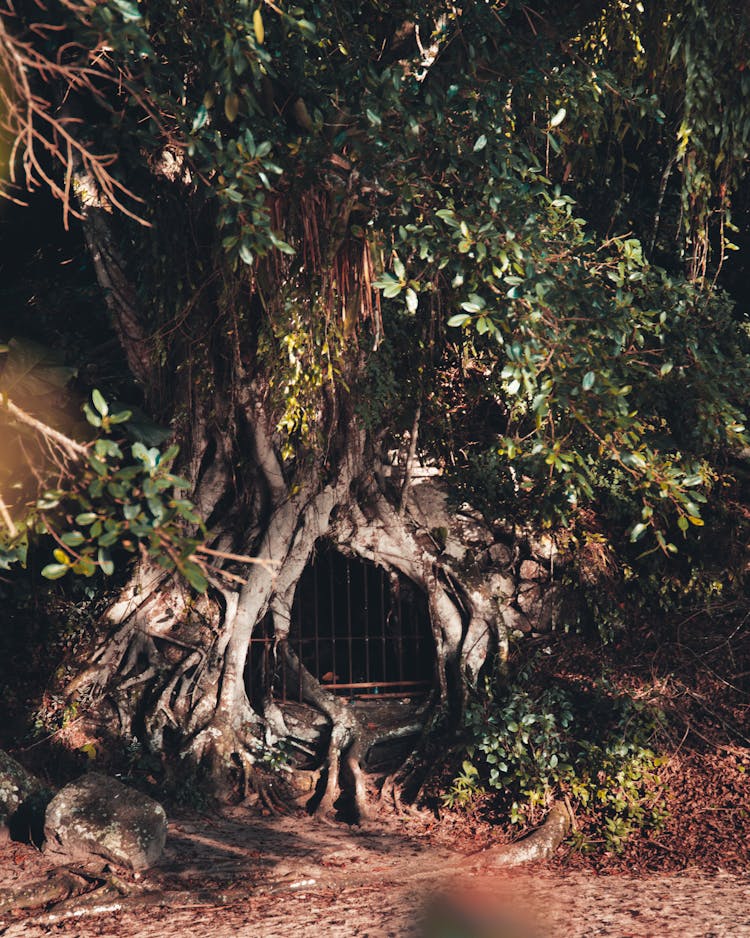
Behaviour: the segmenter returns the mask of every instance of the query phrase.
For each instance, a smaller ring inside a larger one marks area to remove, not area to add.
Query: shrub
[[[482,793],[495,793],[497,806],[506,812],[511,824],[535,824],[555,797],[568,796],[583,821],[575,836],[576,845],[587,850],[600,838],[608,851],[620,852],[628,838],[638,831],[660,829],[666,818],[664,803],[666,788],[660,770],[667,760],[654,749],[663,713],[615,690],[604,677],[584,690],[558,686],[534,690],[533,676],[525,669],[514,681],[499,689],[487,679],[483,692],[470,702],[465,713],[466,738],[461,769],[442,799],[446,807],[470,807]]]

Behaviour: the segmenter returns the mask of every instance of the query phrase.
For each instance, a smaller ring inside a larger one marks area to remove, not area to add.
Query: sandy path
[[[121,909],[51,921],[48,913],[14,914],[1,917],[0,934],[9,938],[36,938],[43,935],[125,938],[209,936],[216,938],[341,938],[345,936],[445,938],[559,938],[656,938],[661,935],[688,938],[750,938],[750,874],[702,875],[697,871],[647,876],[598,876],[589,872],[559,873],[546,870],[519,873],[461,872],[462,855],[424,837],[408,836],[385,824],[365,832],[316,823],[304,818],[259,819],[237,810],[222,818],[192,818],[171,822],[167,852],[158,867],[132,882],[134,889],[148,891],[147,905],[142,896],[101,902]],[[50,867],[42,856],[23,845],[7,844],[0,849],[0,885],[6,888],[43,876]]]

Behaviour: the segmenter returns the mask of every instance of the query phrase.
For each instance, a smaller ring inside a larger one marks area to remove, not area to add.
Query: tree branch
[[[75,189],[79,202],[85,239],[93,261],[98,281],[105,293],[105,300],[113,318],[114,327],[127,360],[130,371],[149,394],[157,387],[158,369],[154,363],[151,343],[144,329],[139,312],[135,290],[125,274],[125,265],[116,246],[106,214],[110,207],[105,193],[101,191],[97,181],[85,167],[79,167],[75,174]]]
[[[86,457],[88,453],[87,447],[58,431],[22,410],[10,400],[0,394],[1,405],[11,418],[31,428],[45,439],[62,449],[68,458],[75,459]]]

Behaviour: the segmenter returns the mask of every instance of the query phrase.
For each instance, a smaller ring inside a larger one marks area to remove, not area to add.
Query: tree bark
[[[231,574],[246,581],[214,579],[206,596],[193,597],[187,585],[142,556],[104,619],[100,644],[69,691],[114,720],[115,736],[139,739],[150,751],[206,768],[221,795],[228,793],[232,776],[242,791],[257,784],[270,742],[284,732],[283,716],[269,695],[257,710],[248,698],[244,676],[251,640],[265,617],[270,617],[276,652],[296,680],[303,700],[323,713],[331,725],[319,811],[331,814],[344,784],[351,789],[356,814],[362,819],[369,813],[362,765],[377,736],[297,659],[288,641],[295,590],[317,544],[324,540],[343,553],[376,564],[391,575],[405,576],[426,596],[432,628],[436,705],[459,712],[468,687],[475,682],[490,649],[506,642],[497,602],[480,578],[454,561],[408,508],[414,452],[403,485],[392,490],[375,473],[377,446],[360,425],[346,391],[322,392],[320,422],[327,442],[283,464],[268,380],[243,346],[232,305],[223,310],[204,310],[216,322],[231,322],[234,328],[217,330],[217,345],[203,363],[213,382],[213,394],[197,393],[188,381],[172,384],[173,412],[182,414],[177,435],[183,471],[194,484],[192,498],[212,532],[207,547],[252,556],[257,562],[244,568],[231,561]],[[131,371],[143,386],[147,400],[155,400],[162,376],[151,352],[152,344],[110,226],[111,217],[84,178],[79,186],[87,242]],[[206,301],[231,303],[231,297],[213,294]],[[411,450],[416,448],[417,423],[415,419]]]
[[[350,708],[306,669],[287,642],[296,587],[316,545],[325,540],[346,555],[374,563],[389,573],[405,576],[426,595],[434,640],[436,702],[459,710],[466,687],[475,681],[491,645],[504,642],[497,608],[479,586],[471,586],[408,511],[403,512],[378,485],[368,467],[366,435],[352,423],[335,470],[323,483],[314,468],[296,478],[295,495],[284,485],[279,463],[262,450],[267,441],[259,431],[256,440],[257,468],[262,466],[272,505],[264,528],[241,546],[262,562],[246,569],[247,582],[239,588],[214,582],[207,596],[194,599],[187,586],[145,559],[137,563],[127,584],[108,611],[103,639],[88,668],[69,689],[88,701],[109,702],[118,716],[118,736],[140,738],[152,752],[177,755],[208,769],[220,794],[229,794],[228,778],[239,774],[243,792],[256,783],[269,738],[278,737],[280,722],[271,699],[257,712],[248,698],[244,676],[250,642],[263,618],[270,615],[276,648],[300,687],[302,700],[324,713],[331,727],[319,812],[332,815],[343,784],[350,790],[358,819],[369,814],[362,763],[379,734],[363,726]],[[263,415],[252,409],[260,427]]]

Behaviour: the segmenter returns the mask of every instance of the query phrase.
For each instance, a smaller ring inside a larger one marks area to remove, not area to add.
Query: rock
[[[511,632],[517,631],[525,634],[532,631],[532,626],[528,619],[523,613],[511,606],[505,606],[501,611],[503,622],[506,628]]]
[[[9,819],[32,793],[39,790],[43,787],[41,782],[28,772],[16,760],[0,749],[0,823],[6,824]]]
[[[83,860],[99,857],[136,870],[144,869],[154,864],[163,851],[167,830],[167,818],[163,808],[159,803],[111,778],[98,773],[89,773],[62,789],[48,805],[45,821],[45,852],[65,855],[68,859]]]
[[[41,843],[45,810],[52,796],[52,792],[35,776],[28,772],[16,760],[0,749],[0,824],[6,826],[12,839],[20,841],[32,841],[37,844]]]
[[[520,566],[520,578],[523,580],[538,580],[547,578],[548,574],[545,568],[540,564],[533,560],[524,560]]]
[[[509,565],[512,561],[512,552],[510,548],[504,544],[500,543],[494,543],[489,548],[489,555],[493,563],[504,566]]]
[[[548,535],[535,536],[531,535],[528,539],[528,546],[533,556],[547,562],[552,562],[559,554],[559,549],[553,538]]]
[[[555,611],[559,609],[561,598],[561,593],[557,584],[541,584],[524,581],[517,597],[517,604],[529,619],[535,631],[541,633],[548,632],[552,629]]]
[[[516,585],[515,580],[511,577],[496,573],[492,573],[488,578],[488,584],[492,595],[498,598],[505,599],[512,599],[516,591]]]
[[[532,619],[538,617],[540,613],[543,600],[542,588],[539,584],[532,582],[524,582],[520,584],[517,599],[517,603],[522,612],[523,612]]]

